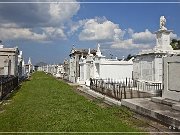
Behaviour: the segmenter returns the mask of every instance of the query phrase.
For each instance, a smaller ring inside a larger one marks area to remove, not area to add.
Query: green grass
[[[72,87],[65,83],[57,80],[50,76],[42,72],[36,72],[31,77],[30,81],[23,82],[22,87],[9,99],[11,100],[10,104],[5,105],[1,105],[1,109],[5,110],[0,112],[0,132],[4,131],[23,132],[60,132],[64,131],[66,132],[70,131],[75,132],[121,132],[135,132],[139,131],[132,120],[132,113],[123,107],[101,107],[97,105],[97,102],[88,100],[84,97],[74,92]]]

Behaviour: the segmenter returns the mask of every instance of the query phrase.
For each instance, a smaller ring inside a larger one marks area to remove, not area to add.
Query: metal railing
[[[129,98],[136,98],[158,96],[161,94],[162,90],[162,83],[158,83],[142,82],[135,80],[134,80],[130,78],[127,78],[119,81],[110,79],[103,80],[105,79],[90,79],[90,88],[95,91],[100,92],[98,93],[104,94],[110,97],[114,98],[118,100]]]
[[[18,87],[18,82],[19,84],[18,79],[18,77],[12,76],[0,76],[0,100],[1,100],[13,90],[17,87]]]

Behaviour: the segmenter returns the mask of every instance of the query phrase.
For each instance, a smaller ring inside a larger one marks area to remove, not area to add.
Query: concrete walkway
[[[77,89],[82,92],[86,93],[86,94],[98,99],[103,99],[103,102],[110,105],[116,105],[120,106],[122,105],[127,107],[136,112],[138,112],[139,113],[135,115],[135,117],[138,116],[137,118],[141,120],[149,121],[149,126],[154,128],[149,129],[151,130],[149,131],[155,131],[155,134],[159,134],[159,132],[166,134],[170,134],[175,135],[172,133],[180,133],[176,130],[171,130],[175,128],[175,126],[174,125],[166,124],[170,122],[171,117],[167,115],[168,116],[164,116],[160,114],[159,113],[161,112],[161,109],[164,109],[164,113],[165,112],[171,112],[171,110],[169,111],[170,107],[169,106],[165,106],[157,105],[157,104],[153,102],[152,103],[150,98],[142,98],[126,99],[122,99],[122,101],[121,102],[114,99],[108,97],[100,93],[94,91],[90,89],[90,88],[83,85],[77,87]],[[152,118],[154,118],[159,121],[163,120],[165,120],[161,123],[153,121],[155,120],[149,119],[151,117]],[[176,117],[180,117],[179,112],[173,113],[176,115]],[[160,119],[158,119],[152,116],[159,116]],[[156,110],[158,113],[154,112],[154,110]],[[179,121],[175,119],[176,122],[180,122]],[[166,126],[165,128],[164,123]],[[150,116],[150,117],[148,117],[146,116]],[[164,122],[168,121],[167,122],[167,123]],[[162,124],[163,122],[164,124],[162,125]],[[167,133],[163,133],[165,132],[167,132]],[[146,106],[148,107],[143,107]],[[177,129],[177,125],[176,128]],[[138,115],[139,114],[141,115]],[[143,114],[143,117],[142,115]],[[162,118],[164,119],[161,119]],[[170,119],[167,119],[168,118]],[[167,128],[168,127],[170,128]]]
[[[83,85],[80,86],[82,87],[78,87],[78,91],[79,90],[87,94],[91,95],[91,96],[96,98],[103,99],[105,103],[109,104],[110,105],[114,105],[112,104],[117,105],[121,106],[121,102],[112,98],[108,97],[107,96],[100,93],[94,91],[90,89],[90,88]]]
[[[100,93],[94,91],[90,89],[90,88],[83,85],[80,85],[82,86],[77,89],[83,92],[96,98],[99,98],[104,100],[104,102],[110,105],[116,105],[121,106],[121,105],[125,106],[138,113],[143,115],[148,116],[162,122],[163,123],[173,129],[180,130],[180,111],[174,110],[171,106],[165,105],[160,103],[152,102],[151,98],[139,98],[127,99],[123,99],[120,101],[114,99],[106,96]]]
[[[122,105],[127,107],[133,110],[138,113],[151,117],[159,121],[160,121],[165,124],[171,126],[169,127],[175,129],[180,130],[180,111],[177,111],[171,108],[173,107],[159,103],[152,102],[150,98],[136,98],[134,99],[124,99],[121,101]]]

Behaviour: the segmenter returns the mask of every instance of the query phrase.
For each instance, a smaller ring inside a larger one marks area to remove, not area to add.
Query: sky
[[[23,56],[26,63],[31,56],[32,63],[35,64],[39,62],[45,62],[49,64],[55,64],[62,63],[65,58],[69,60],[69,54],[73,46],[76,48],[87,48],[96,49],[98,43],[100,44],[102,53],[109,59],[111,56],[120,58],[125,57],[129,54],[136,55],[140,50],[152,48],[155,46],[155,36],[154,32],[159,29],[159,22],[160,16],[165,16],[167,29],[172,30],[171,39],[180,39],[180,6],[180,0],[153,0],[156,2],[179,2],[179,3],[143,3],[147,1],[139,0],[140,3],[110,3],[110,0],[100,0],[96,1],[90,0],[23,0],[0,0],[0,40],[2,40],[5,47],[14,47],[18,46],[19,50],[23,50]],[[112,0],[115,2],[137,2],[134,0]],[[55,3],[36,3],[38,2],[57,2]],[[19,1],[20,2],[32,2],[30,3],[14,3]],[[151,0],[147,0],[150,2],[154,2]],[[85,3],[87,2],[93,2],[91,3]],[[67,3],[60,3],[65,2]]]

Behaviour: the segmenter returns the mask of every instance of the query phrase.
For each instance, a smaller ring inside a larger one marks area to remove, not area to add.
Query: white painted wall
[[[127,77],[128,78],[132,78],[133,65],[131,64],[121,64],[117,62],[117,64],[111,64],[105,63],[100,65],[100,78],[104,79],[108,78],[119,79],[123,79]]]
[[[164,54],[150,54],[148,55],[141,55],[136,57],[133,63],[133,75],[134,79],[141,81],[158,82],[162,82],[162,58]]]

